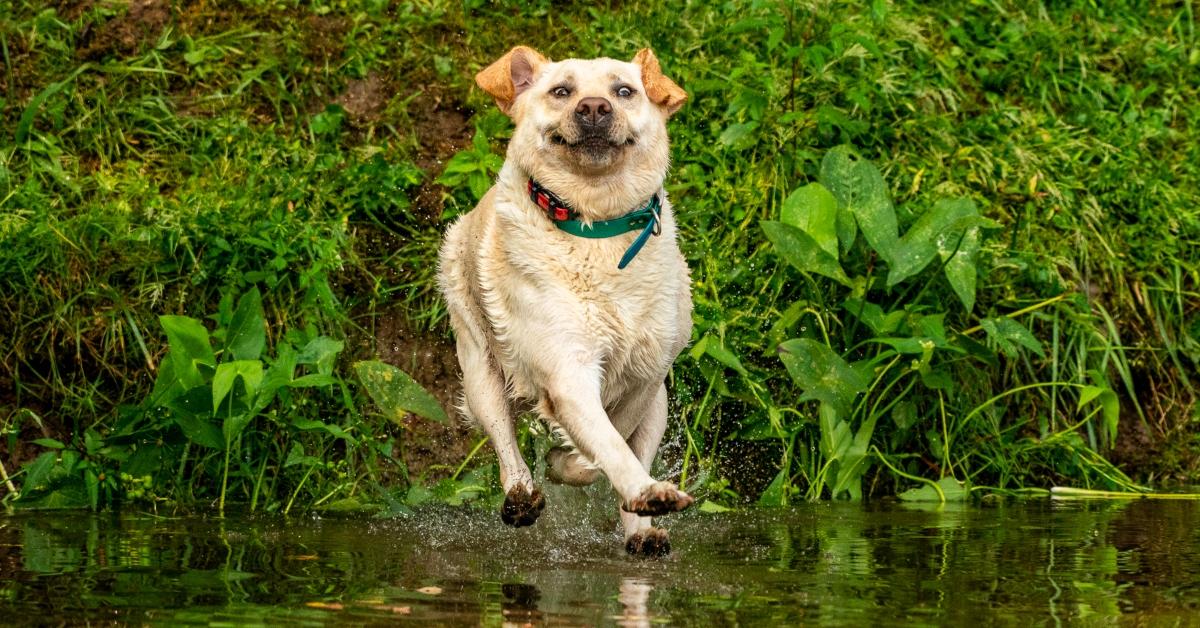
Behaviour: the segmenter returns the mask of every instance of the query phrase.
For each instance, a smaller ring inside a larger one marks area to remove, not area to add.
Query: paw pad
[[[531,491],[522,485],[516,485],[507,494],[501,510],[501,518],[504,523],[513,527],[521,527],[532,525],[537,519],[545,505],[545,499],[539,488],[535,487]]]
[[[626,540],[625,549],[630,555],[642,557],[659,557],[669,555],[671,548],[667,531],[659,528],[648,528],[631,536]]]

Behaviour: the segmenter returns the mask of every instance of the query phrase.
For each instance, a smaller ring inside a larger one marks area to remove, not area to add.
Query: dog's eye
[[[559,86],[551,89],[551,94],[559,98],[566,98],[571,94],[570,89],[564,86]]]
[[[618,88],[616,92],[618,96],[623,98],[627,98],[631,97],[634,93],[633,89],[627,86],[623,86]]]

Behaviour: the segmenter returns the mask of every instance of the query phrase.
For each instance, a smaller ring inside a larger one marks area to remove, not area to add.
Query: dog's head
[[[571,59],[553,62],[529,47],[517,46],[475,76],[478,85],[494,97],[499,107],[513,119],[517,126],[509,147],[509,158],[536,177],[565,170],[582,177],[602,177],[631,172],[665,172],[670,159],[665,122],[684,102],[688,95],[663,73],[652,50],[643,48],[629,63],[606,58],[587,60]]]

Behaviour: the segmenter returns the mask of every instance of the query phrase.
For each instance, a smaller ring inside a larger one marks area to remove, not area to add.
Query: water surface
[[[442,508],[394,519],[296,518],[170,518],[139,514],[22,513],[0,517],[0,623],[275,624],[298,625],[412,623],[443,625],[961,625],[1050,625],[1071,624],[1200,625],[1200,504],[1183,502],[1096,503],[1035,500],[990,506],[913,507],[902,504],[815,504],[784,510],[710,514],[694,512],[666,518],[676,552],[664,560],[627,558],[620,547],[615,516],[583,502],[566,500],[530,529],[508,530],[491,512]]]

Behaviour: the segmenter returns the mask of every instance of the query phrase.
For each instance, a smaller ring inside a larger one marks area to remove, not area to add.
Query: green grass
[[[47,488],[110,482],[95,504],[151,500],[203,505],[221,492],[224,452],[194,444],[179,429],[153,421],[148,398],[168,346],[158,315],[221,318],[222,305],[255,288],[262,292],[269,350],[324,335],[346,343],[333,372],[341,384],[304,390],[248,427],[245,463],[231,470],[230,500],[276,509],[352,499],[390,504],[475,494],[495,481],[488,458],[436,460],[444,467],[424,478],[407,476],[413,426],[384,419],[352,377],[353,360],[373,357],[379,317],[400,314],[408,328],[448,335],[432,276],[438,238],[448,219],[470,208],[479,194],[463,170],[492,173],[509,124],[471,83],[472,74],[519,42],[553,57],[631,56],[650,44],[691,101],[671,122],[674,164],[669,183],[694,281],[696,337],[673,374],[673,410],[685,482],[715,501],[779,503],[803,497],[888,494],[947,477],[1000,492],[1065,483],[1106,489],[1197,478],[1196,373],[1200,365],[1200,47],[1193,4],[981,4],[939,7],[916,3],[664,3],[610,8],[468,2],[247,2],[128,13],[123,5],[100,3],[65,12],[20,0],[0,9],[0,451],[17,487],[36,470]],[[983,217],[973,307],[966,309],[937,262],[888,287],[889,250],[859,239],[838,252],[851,286],[790,263],[759,225],[779,219],[793,191],[819,180],[837,194],[839,178],[821,175],[822,159],[846,143],[877,166],[902,235],[941,200],[967,199]],[[801,398],[813,385],[788,371],[775,348],[792,339],[816,342],[869,380],[836,416]],[[889,334],[917,338],[938,314],[947,340],[923,360],[876,342]],[[904,318],[897,328],[879,333],[844,299],[859,298]],[[14,469],[45,451],[36,438],[52,438],[80,460],[49,456],[45,470]],[[113,446],[163,447],[162,464],[134,465]],[[296,429],[295,419],[318,420],[355,436],[353,443],[326,431]],[[287,463],[295,443],[323,464]],[[451,475],[431,493],[420,486]]]

